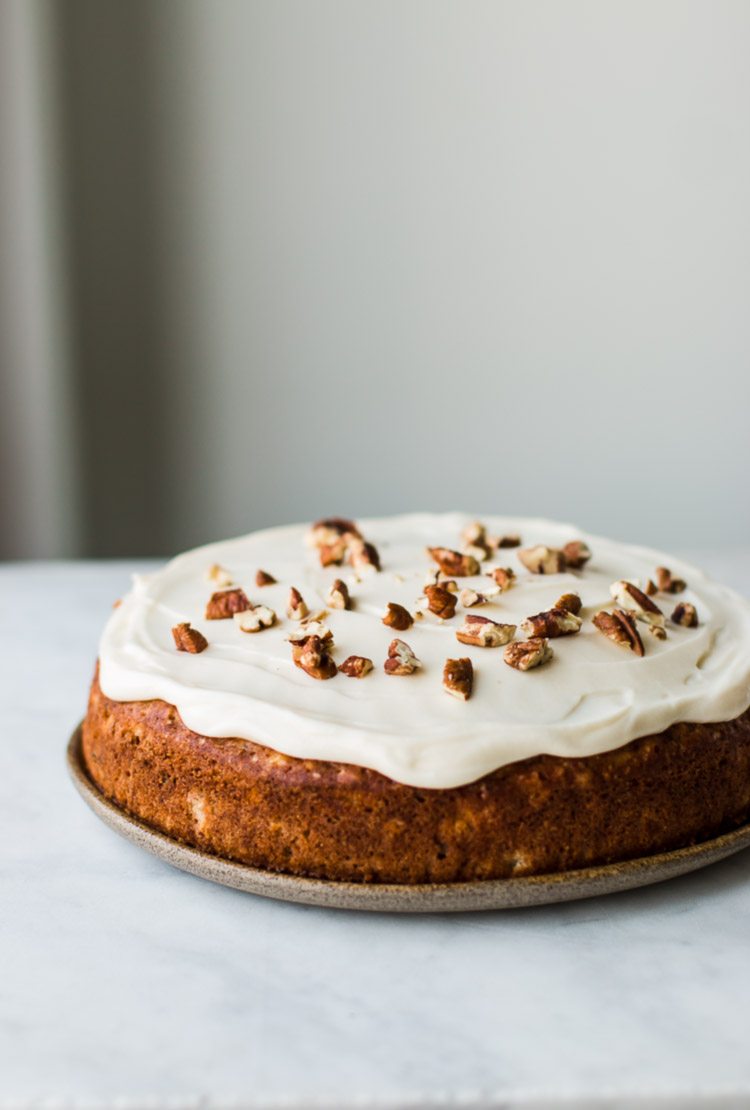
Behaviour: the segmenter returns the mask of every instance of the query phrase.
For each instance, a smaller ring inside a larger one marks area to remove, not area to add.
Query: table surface
[[[277,903],[216,886],[172,869],[112,833],[89,812],[68,781],[64,758],[68,736],[82,715],[99,632],[115,598],[126,591],[133,562],[0,565],[0,823],[0,1106],[220,1110],[244,1107],[371,1106],[552,1107],[564,1105],[750,1107],[750,851],[703,871],[642,890],[566,905],[480,914],[409,917],[358,914]],[[740,590],[750,593],[750,551],[685,553]]]

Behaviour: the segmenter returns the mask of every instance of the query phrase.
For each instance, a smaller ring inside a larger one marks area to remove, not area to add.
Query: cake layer
[[[586,535],[573,526],[528,519],[487,517],[482,520],[494,535],[519,533],[525,547],[542,544],[557,548],[576,539],[588,543],[593,556],[583,569],[539,575],[528,572],[513,549],[499,549],[475,576],[458,578],[458,586],[480,592],[492,584],[486,575],[492,566],[509,566],[516,571],[516,584],[478,609],[458,609],[455,618],[442,621],[430,611],[401,633],[381,622],[387,603],[397,603],[414,614],[428,574],[436,569],[426,547],[461,548],[461,533],[472,518],[458,514],[418,514],[358,522],[361,533],[378,548],[382,570],[354,570],[346,566],[321,566],[316,552],[305,544],[306,525],[271,529],[185,553],[153,575],[136,578],[133,589],[111,616],[100,644],[100,682],[105,696],[119,702],[158,700],[176,708],[186,728],[203,737],[244,739],[302,760],[329,761],[370,768],[397,782],[421,788],[451,788],[474,782],[506,765],[545,754],[575,759],[619,748],[639,737],[656,735],[678,722],[722,722],[740,716],[750,705],[750,606],[735,593],[712,582],[697,569],[657,552]],[[522,672],[504,664],[502,648],[484,648],[457,642],[456,633],[467,611],[517,626],[528,616],[547,610],[567,591],[581,595],[583,625],[575,635],[550,641],[555,657],[536,670]],[[610,641],[590,620],[602,608],[612,609],[611,586],[617,580],[645,581],[664,565],[688,583],[681,596],[657,595],[655,601],[668,617],[677,601],[696,606],[698,627],[683,627],[667,620],[668,636],[660,641],[639,624],[645,649],[643,658]],[[324,621],[333,634],[337,664],[352,654],[371,658],[375,668],[361,680],[343,675],[319,682],[294,664],[287,637],[300,624],[285,617],[289,590],[296,586],[310,610],[327,607],[329,587],[339,576],[350,586],[352,610],[329,609]],[[210,566],[219,564],[252,601],[275,610],[277,624],[250,635],[233,620],[205,620],[206,603],[216,586],[206,579]],[[475,685],[468,702],[448,697],[441,686],[445,661],[458,656],[472,659]],[[387,675],[382,666],[394,635],[406,640],[422,665],[413,675]],[[209,647],[196,654],[177,651],[171,629],[185,621],[204,634]],[[267,571],[277,582],[256,587],[257,570]]]

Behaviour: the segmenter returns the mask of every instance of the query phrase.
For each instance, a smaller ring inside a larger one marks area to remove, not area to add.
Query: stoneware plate
[[[561,873],[507,879],[424,885],[368,884],[302,878],[260,870],[200,851],[173,839],[124,812],[102,794],[89,777],[82,756],[80,725],[68,744],[68,767],[76,788],[94,813],[115,832],[183,871],[246,892],[282,900],[332,908],[411,913],[472,911],[515,908],[567,901],[623,891],[669,879],[709,865],[750,845],[750,825],[697,845],[645,858]]]

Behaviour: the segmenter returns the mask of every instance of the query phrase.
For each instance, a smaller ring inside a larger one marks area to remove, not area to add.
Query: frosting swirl
[[[492,562],[514,566],[518,583],[477,612],[507,624],[551,607],[562,592],[576,591],[583,601],[583,627],[577,635],[554,641],[555,658],[540,669],[524,674],[504,665],[501,650],[467,647],[456,640],[462,610],[443,623],[429,613],[403,635],[423,665],[412,677],[391,677],[382,668],[394,631],[381,623],[388,601],[413,611],[432,565],[426,546],[460,547],[459,534],[473,518],[453,513],[406,515],[360,522],[361,532],[379,548],[383,571],[353,573],[349,567],[322,567],[304,541],[307,525],[273,528],[186,552],[152,575],[135,577],[132,590],[108,620],[100,645],[100,682],[105,695],[119,701],[161,699],[175,705],[188,728],[211,737],[241,737],[298,758],[339,761],[372,768],[399,782],[425,788],[448,788],[468,783],[508,763],[541,754],[581,757],[616,748],[637,737],[660,732],[675,722],[718,722],[736,717],[750,706],[750,604],[694,567],[654,551],[587,535],[572,526],[535,519],[487,517],[483,519],[492,534],[520,533],[525,545],[561,546],[576,538],[588,543],[594,555],[584,570],[533,576],[524,569],[513,550],[502,550]],[[592,626],[591,617],[603,607],[611,608],[610,585],[620,579],[645,581],[663,563],[688,583],[680,599],[662,594],[656,600],[667,615],[679,599],[695,604],[701,624],[694,629],[668,623],[668,636],[662,642],[642,631],[647,654],[641,659],[611,643]],[[310,609],[324,608],[330,584],[339,576],[349,583],[353,610],[330,610],[325,620],[334,637],[337,663],[351,654],[370,657],[376,666],[366,678],[315,681],[294,665],[286,638],[297,625],[284,617],[289,587],[298,587]],[[232,620],[204,621],[205,606],[213,588],[205,576],[212,563],[223,566],[254,602],[272,607],[281,619],[275,626],[249,636]],[[474,693],[467,703],[445,696],[440,683],[446,657],[471,656],[475,671]],[[205,633],[210,647],[198,656],[176,652],[171,628],[186,620]],[[482,590],[490,580],[481,576],[460,579],[460,586]],[[261,567],[278,581],[259,590],[253,584]]]

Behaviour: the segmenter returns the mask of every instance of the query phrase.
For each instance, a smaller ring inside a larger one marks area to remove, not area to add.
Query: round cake
[[[104,632],[83,730],[83,754],[92,781],[117,805],[168,835],[217,855],[268,870],[335,880],[407,883],[453,882],[555,872],[643,856],[705,840],[750,820],[750,605],[691,566],[648,549],[585,535],[574,527],[542,520],[415,514],[360,522],[336,518],[258,532],[184,553],[155,574],[135,577],[132,591],[115,608]]]

